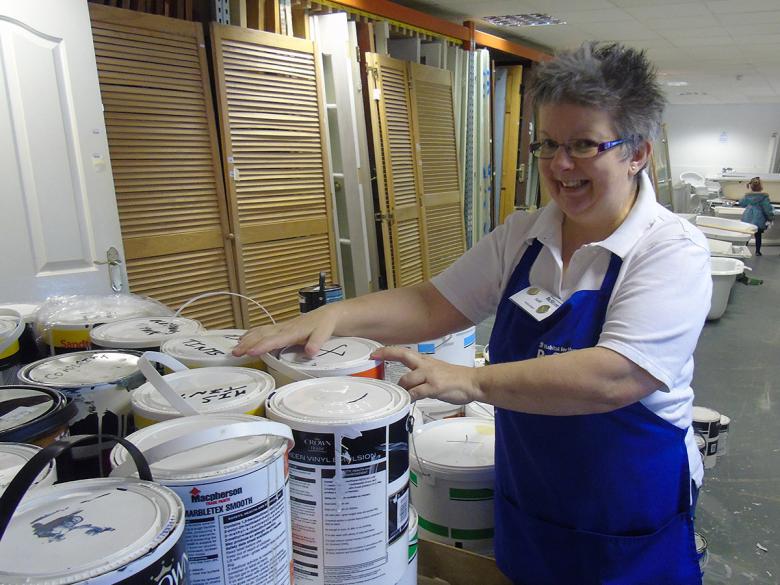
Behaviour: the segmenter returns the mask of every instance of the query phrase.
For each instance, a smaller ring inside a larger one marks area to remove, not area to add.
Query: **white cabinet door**
[[[0,300],[41,300],[52,294],[105,293],[126,284],[124,265],[95,264],[107,260],[107,251],[121,263],[123,252],[94,54],[87,0],[1,0],[0,9]]]

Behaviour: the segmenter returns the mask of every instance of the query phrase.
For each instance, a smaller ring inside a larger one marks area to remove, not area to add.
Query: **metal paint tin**
[[[351,377],[334,377],[305,380],[284,386],[271,395],[266,406],[268,417],[288,425],[293,429],[295,447],[290,454],[290,480],[292,497],[293,549],[296,585],[381,585],[398,583],[407,568],[409,544],[407,535],[409,494],[408,420],[410,401],[408,393],[400,387],[382,380]]]
[[[721,415],[716,411],[709,408],[697,406],[693,406],[693,421],[692,423],[694,431],[702,435],[706,441],[706,451],[704,461],[704,466],[706,470],[715,467],[718,450],[718,442],[720,430],[720,423]]]
[[[457,418],[435,421],[414,431],[411,463],[411,496],[419,516],[419,537],[483,554],[492,554],[494,526],[493,508],[494,502],[494,455],[495,429],[493,420],[470,418]]]
[[[728,440],[729,436],[731,419],[726,415],[721,414],[719,435],[718,440],[718,457],[728,454]]]
[[[14,385],[0,387],[0,441],[32,444],[44,447],[68,434],[69,423],[77,414],[77,406],[61,392],[40,386]]]
[[[116,321],[98,326],[91,330],[90,337],[93,345],[99,348],[116,349],[126,349],[139,351],[152,350],[159,350],[162,343],[177,336],[201,333],[205,330],[198,321],[181,317],[142,317]]]
[[[20,443],[0,443],[0,496],[4,492],[6,488],[11,481],[26,463],[41,450],[41,447]],[[38,476],[32,485],[27,489],[32,489],[46,487],[54,484],[57,479],[55,461],[53,460],[48,463],[46,467]]]
[[[161,351],[177,360],[189,368],[194,368],[222,366],[244,367],[258,369],[265,368],[259,357],[246,355],[239,357],[232,356],[232,351],[246,331],[241,329],[226,329],[224,330],[210,330],[198,334],[182,336],[168,340],[162,344]]]
[[[306,313],[326,304],[343,300],[344,296],[343,291],[341,286],[337,284],[330,284],[321,288],[319,285],[301,288],[298,292],[299,308],[301,313]]]

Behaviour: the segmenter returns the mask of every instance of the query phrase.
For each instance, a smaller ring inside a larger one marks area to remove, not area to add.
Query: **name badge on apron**
[[[542,321],[551,315],[562,305],[563,301],[546,290],[540,287],[531,286],[514,294],[510,298],[515,304],[521,308],[538,321]]]

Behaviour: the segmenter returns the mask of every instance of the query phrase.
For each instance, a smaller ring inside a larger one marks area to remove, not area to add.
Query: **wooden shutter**
[[[94,43],[121,228],[131,291],[152,297],[174,308],[193,296],[207,291],[236,289],[228,237],[228,227],[203,33],[201,24],[90,4]],[[232,327],[240,323],[238,304],[227,298],[216,298],[193,306],[187,313],[210,327]]]
[[[427,254],[430,278],[440,273],[465,252],[465,230],[462,189],[459,175],[453,97],[452,75],[450,71],[409,62],[410,89],[413,118],[412,125],[422,184],[422,199],[427,237]]]
[[[427,260],[425,219],[421,205],[419,177],[411,127],[412,114],[409,96],[406,62],[381,55],[366,53],[371,100],[372,130],[382,223],[383,247],[388,288],[412,285],[429,279],[429,270]]]
[[[229,210],[236,235],[237,267],[241,292],[259,301],[279,321],[298,314],[297,290],[316,284],[319,271],[325,271],[329,281],[336,270],[332,223],[332,201],[324,136],[324,116],[320,86],[321,74],[313,43],[300,39],[212,23],[211,32]]]
[[[521,102],[520,90],[522,81],[523,66],[508,66],[504,123],[504,133],[503,156],[499,216],[499,223],[503,223],[507,216],[514,211],[515,205],[518,165],[520,161],[518,152],[520,140]]]

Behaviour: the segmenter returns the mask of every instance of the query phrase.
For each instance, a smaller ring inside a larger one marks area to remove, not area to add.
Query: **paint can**
[[[418,516],[416,511],[411,504],[409,507],[409,517],[408,538],[409,542],[408,557],[408,566],[402,578],[396,585],[417,585],[418,559]]]
[[[157,481],[175,492],[182,500],[186,509],[186,551],[190,561],[190,585],[224,584],[229,585],[288,585],[292,583],[290,512],[287,457],[292,445],[292,433],[288,427],[249,415],[233,414],[211,414],[190,416],[166,421],[140,430],[126,438],[143,452]],[[115,476],[125,476],[133,471],[127,464],[127,451],[118,444],[110,456]]]
[[[351,376],[380,379],[384,379],[384,361],[371,359],[371,354],[383,346],[379,343],[371,340],[355,337],[335,337],[325,342],[318,353],[311,358],[305,354],[303,346],[297,345],[287,347],[278,352],[263,355],[262,359],[266,364],[268,372],[275,378],[277,387],[297,381],[313,378],[347,376]]]
[[[41,447],[20,443],[0,443],[0,497],[7,487],[21,469],[26,465],[29,460],[41,450]],[[34,480],[28,489],[33,489],[45,487],[53,485],[57,478],[55,461],[52,459]]]
[[[69,482],[25,493],[36,476],[67,443],[55,443],[28,462],[2,495],[0,525],[0,579],[4,585],[19,585],[33,583],[44,585],[69,585],[77,583],[95,585],[188,585],[187,557],[184,553],[184,506],[174,491],[152,482],[147,465],[143,474],[144,481],[123,479],[93,479]]]
[[[165,341],[178,336],[201,333],[205,330],[198,321],[181,317],[142,317],[117,321],[98,326],[91,330],[90,335],[91,342],[96,348],[133,350],[138,351],[157,351]]]
[[[293,552],[296,585],[381,585],[398,583],[407,568],[409,543],[407,535],[409,494],[408,420],[410,403],[408,392],[384,380],[350,377],[335,377],[301,381],[279,388],[269,399],[266,406],[268,418],[291,426],[296,445],[290,454],[290,482],[292,498]]]
[[[226,329],[224,330],[210,330],[199,334],[183,336],[168,340],[162,344],[160,351],[172,357],[189,368],[195,368],[221,366],[227,366],[264,369],[263,361],[258,357],[246,355],[238,357],[232,355],[232,351],[246,331],[241,329]]]
[[[495,410],[493,405],[486,403],[475,401],[465,405],[464,413],[466,417],[487,419],[494,420],[495,416]]]
[[[123,437],[134,430],[129,392],[145,382],[138,363],[141,354],[127,350],[90,350],[49,357],[29,364],[20,370],[18,378],[26,384],[42,385],[61,391],[76,404],[77,413],[71,421],[69,430],[71,435],[115,435]],[[73,459],[73,465],[61,466],[61,479],[68,481],[103,475],[100,471],[106,468],[108,454],[114,443],[101,440],[95,444],[76,447],[69,454]]]
[[[704,466],[706,470],[715,467],[718,449],[718,443],[720,428],[720,413],[712,409],[698,406],[693,406],[693,427],[694,431],[702,435],[706,441],[706,451],[704,461]]]
[[[342,287],[335,283],[329,285],[325,284],[325,273],[321,272],[319,278],[319,285],[301,288],[298,292],[298,296],[300,313],[306,313],[327,304],[343,300],[344,297]]]
[[[705,538],[699,532],[694,532],[695,545],[698,562],[702,577],[703,576],[709,559],[708,544]]]
[[[728,442],[731,418],[726,415],[721,414],[720,421],[720,427],[718,439],[718,457],[728,454]]]
[[[0,309],[0,384],[13,384],[17,382],[17,373],[21,365],[21,353],[20,338],[24,332],[25,324],[23,319],[20,313],[11,309]]]
[[[703,463],[706,456],[706,439],[701,435],[697,433],[694,433],[694,437],[697,448],[701,457]]]
[[[423,398],[414,403],[412,409],[412,413],[414,420],[413,431],[423,425],[438,420],[460,417],[464,416],[464,409],[463,405],[457,405],[433,398]]]
[[[148,381],[133,391],[131,397],[132,410],[136,427],[140,429],[159,422],[194,414],[241,414],[264,415],[264,402],[275,387],[274,379],[265,372],[248,368],[230,367],[209,367],[190,370],[169,357],[163,364],[176,369],[173,373],[161,377],[145,367],[144,360],[165,355],[149,352],[144,354],[140,366]],[[182,398],[189,411],[181,408],[170,399],[170,391]]]
[[[44,356],[41,356],[35,341],[34,326],[36,314],[39,305],[30,303],[19,303],[15,304],[6,304],[0,305],[0,309],[9,309],[18,312],[24,321],[25,325],[24,331],[19,339],[20,349],[20,358],[21,364],[26,364],[36,360]]]
[[[472,326],[461,331],[439,338],[414,344],[401,344],[400,346],[450,364],[471,367],[475,367],[476,343],[476,327]],[[400,362],[387,362],[385,379],[398,384],[398,380],[410,370]]]
[[[44,447],[63,437],[68,435],[69,423],[77,414],[77,405],[60,391],[38,386],[13,385],[0,387],[0,442],[14,442],[31,444]]]
[[[494,454],[495,432],[494,422],[486,419],[459,418],[436,421],[425,425],[415,431],[412,436],[411,479],[411,496],[419,516],[419,534],[421,538],[436,541],[482,554],[493,555],[494,516]]]

